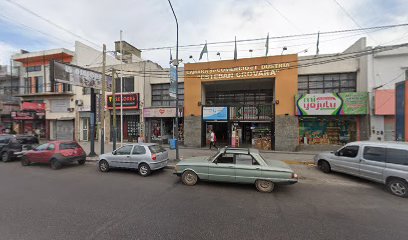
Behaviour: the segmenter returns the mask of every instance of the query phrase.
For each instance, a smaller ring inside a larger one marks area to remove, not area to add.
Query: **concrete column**
[[[299,132],[298,125],[299,127],[298,120],[298,116],[290,116],[280,115],[275,117],[275,151],[295,151],[298,145],[298,136]]]

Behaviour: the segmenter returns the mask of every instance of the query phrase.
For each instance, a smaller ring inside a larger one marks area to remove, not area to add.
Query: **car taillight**
[[[156,154],[153,154],[152,156],[152,160],[156,160],[157,158],[156,159]]]

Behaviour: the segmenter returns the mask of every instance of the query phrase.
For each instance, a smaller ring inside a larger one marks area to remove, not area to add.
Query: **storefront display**
[[[175,124],[176,108],[143,108],[143,114],[145,118],[146,126],[146,137],[149,142],[154,142],[162,144],[168,144],[170,139],[178,136],[178,141],[183,141],[184,129],[182,114],[182,109],[179,109],[179,132],[174,137],[173,132],[174,127],[175,129]]]

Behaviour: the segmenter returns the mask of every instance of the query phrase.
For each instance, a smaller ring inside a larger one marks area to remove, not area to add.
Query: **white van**
[[[316,166],[325,173],[329,173],[332,171],[345,173],[381,183],[385,184],[388,190],[393,194],[400,197],[408,197],[408,143],[400,142],[378,142],[362,141],[360,142],[353,142],[348,144],[334,152],[328,152],[317,154],[314,158]]]

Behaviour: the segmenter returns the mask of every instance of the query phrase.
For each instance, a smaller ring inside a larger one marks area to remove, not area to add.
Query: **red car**
[[[53,141],[40,145],[32,150],[25,152],[21,160],[21,164],[26,167],[32,163],[50,163],[52,169],[57,169],[61,168],[64,163],[68,163],[77,161],[81,165],[85,163],[86,159],[86,153],[78,143],[74,141]]]

